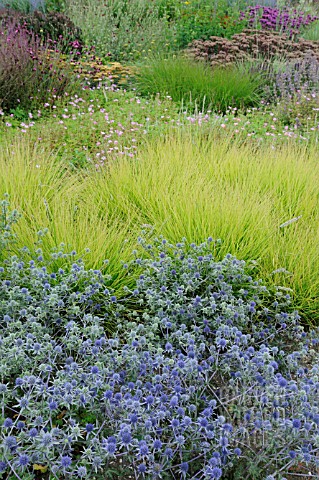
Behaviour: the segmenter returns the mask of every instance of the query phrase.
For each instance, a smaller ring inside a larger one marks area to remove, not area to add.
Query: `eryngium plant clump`
[[[134,289],[124,288],[123,298],[116,298],[108,284],[111,280],[97,271],[86,270],[81,260],[75,261],[70,269],[58,269],[52,274],[39,250],[29,262],[24,252],[5,261],[0,270],[0,400],[2,412],[0,435],[0,473],[22,479],[40,468],[56,478],[86,478],[112,471],[112,475],[145,479],[214,479],[225,478],[266,479],[281,478],[296,464],[304,463],[313,473],[318,465],[318,332],[306,333],[300,325],[297,312],[286,313],[291,298],[283,290],[272,292],[250,276],[251,266],[229,255],[219,262],[213,257],[218,245],[210,239],[199,246],[185,241],[173,246],[161,238],[149,246],[141,237],[139,246],[145,248],[147,256],[134,252],[135,259],[124,268],[138,277]],[[56,252],[51,260],[57,263],[65,261],[63,252]],[[107,327],[116,324],[116,332],[110,337]]]
[[[274,32],[248,29],[239,34],[233,35],[232,39],[227,39],[213,36],[206,40],[194,40],[189,46],[187,53],[193,58],[206,61],[212,65],[229,65],[237,61],[244,61],[249,59],[262,57],[266,59],[271,59],[277,57],[284,58],[288,60],[297,59],[312,56],[319,60],[319,43],[301,39],[298,41],[291,41],[285,34],[281,34]]]

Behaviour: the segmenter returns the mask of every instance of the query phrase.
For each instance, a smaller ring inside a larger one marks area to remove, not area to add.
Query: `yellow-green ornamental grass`
[[[36,231],[46,227],[50,231],[42,240],[45,253],[62,242],[81,254],[89,247],[90,252],[85,254],[88,266],[99,267],[107,257],[110,261],[109,271],[114,277],[114,285],[118,292],[121,288],[122,268],[120,262],[129,260],[139,234],[147,224],[150,232],[164,235],[168,240],[177,242],[183,238],[199,243],[209,236],[222,239],[220,257],[229,252],[241,259],[253,259],[258,261],[258,276],[271,284],[283,285],[293,289],[295,305],[309,323],[319,319],[319,190],[319,166],[316,148],[285,144],[280,148],[241,146],[219,139],[213,134],[204,141],[191,133],[178,136],[174,135],[149,143],[135,159],[123,158],[112,161],[104,170],[83,173],[63,172],[50,152],[22,143],[4,148],[0,155],[0,193],[9,192],[12,207],[16,208],[24,215],[16,227],[18,234],[18,246],[32,246],[36,240]]]

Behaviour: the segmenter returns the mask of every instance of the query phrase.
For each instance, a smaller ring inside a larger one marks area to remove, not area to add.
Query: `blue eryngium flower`
[[[229,442],[227,437],[221,437],[220,441],[220,445],[223,447],[224,447],[228,446]]]
[[[149,453],[149,449],[146,443],[147,442],[141,441],[139,447],[139,455],[142,457],[147,456]]]
[[[209,467],[206,467],[204,472],[205,474],[205,478],[209,479],[210,480],[219,480],[222,476],[222,469],[218,467],[213,467],[207,466]]]
[[[7,448],[12,449],[16,447],[17,445],[17,441],[16,437],[10,435],[4,439],[4,442]]]
[[[28,432],[28,433],[31,438],[35,438],[38,434],[38,430],[37,429],[33,427],[34,428],[31,428]]]
[[[13,424],[13,422],[11,418],[6,418],[3,423],[3,427],[6,428],[11,428]]]
[[[29,465],[30,461],[30,457],[26,454],[21,454],[19,457],[18,462],[19,466],[24,467],[28,465]]]
[[[114,455],[117,449],[116,444],[117,443],[107,443],[106,447],[105,448],[108,454],[113,455]]]
[[[149,406],[150,406],[154,403],[154,399],[153,395],[148,395],[145,399],[145,403]]]
[[[294,419],[293,418],[292,423],[293,428],[298,429],[302,428],[301,427],[301,421],[298,419]]]
[[[157,439],[153,442],[153,446],[154,450],[160,450],[162,447],[162,442],[158,439]]]
[[[145,464],[143,463],[141,464],[139,464],[138,467],[138,472],[143,474],[144,473],[147,471],[147,468]]]
[[[184,473],[184,475],[188,472],[189,468],[189,464],[186,462],[182,462],[180,466],[180,469],[183,475]]]
[[[81,478],[85,478],[87,475],[87,470],[85,466],[81,466],[77,469],[76,474]]]
[[[20,420],[20,421],[17,422],[16,427],[18,430],[23,430],[25,427],[25,422],[24,422]]]
[[[123,445],[128,446],[132,443],[132,437],[131,433],[127,430],[126,430],[122,432],[121,433],[121,441]]]
[[[279,386],[283,388],[287,386],[288,383],[286,379],[282,377],[280,377],[278,381]]]
[[[164,452],[164,456],[170,459],[171,458],[173,457],[173,452],[172,448],[168,447],[169,448],[166,448]]]
[[[62,456],[60,460],[60,464],[63,469],[65,469],[71,466],[72,462],[72,458],[70,456],[66,455],[67,456]]]
[[[26,409],[28,407],[29,403],[28,399],[24,397],[19,400],[19,405],[21,409]]]
[[[48,405],[50,410],[53,411],[57,409],[58,407],[58,405],[56,401],[50,401]]]
[[[42,437],[41,441],[44,446],[48,446],[52,444],[53,439],[51,434],[49,433],[44,433]]]
[[[87,425],[86,423],[85,429],[87,433],[91,433],[94,429],[95,427],[92,423],[88,423]]]

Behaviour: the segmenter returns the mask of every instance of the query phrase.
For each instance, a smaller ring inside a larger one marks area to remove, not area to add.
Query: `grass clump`
[[[209,235],[222,239],[221,253],[233,253],[244,259],[256,258],[262,276],[272,283],[280,283],[294,291],[296,304],[309,321],[317,319],[319,286],[316,274],[319,259],[316,246],[319,239],[316,219],[319,207],[317,193],[318,165],[315,145],[308,150],[302,147],[288,145],[273,150],[245,145],[240,147],[225,136],[222,138],[214,135],[202,138],[191,135],[171,138],[151,144],[141,156],[139,162],[127,162],[111,165],[107,171],[89,177],[87,199],[102,212],[104,202],[111,198],[118,199],[113,204],[121,205],[118,215],[124,212],[128,215],[132,208],[138,213],[141,222],[153,226],[174,242],[182,236],[195,241]],[[296,223],[280,228],[285,221],[301,216]]]
[[[156,58],[141,67],[136,79],[137,90],[143,95],[168,95],[177,103],[190,110],[198,109],[203,110],[212,109],[224,113],[230,105],[240,108],[256,105],[260,99],[261,76],[250,71],[244,63],[227,67],[226,69],[219,67],[212,69],[208,66],[200,62],[196,62],[184,57]]]
[[[43,237],[41,247],[45,255],[65,241],[81,255],[87,246],[90,250],[85,256],[89,266],[95,268],[107,257],[112,265],[116,265],[120,257],[125,261],[141,228],[157,233],[162,232],[171,242],[183,237],[196,242],[209,235],[222,239],[220,255],[230,253],[245,259],[256,258],[260,275],[271,284],[280,284],[294,291],[294,304],[307,322],[317,322],[319,309],[318,300],[319,285],[316,272],[319,267],[319,258],[316,246],[319,240],[316,220],[319,208],[317,189],[319,173],[315,143],[304,147],[287,143],[272,149],[241,142],[241,146],[233,139],[215,132],[201,135],[199,131],[191,129],[183,134],[152,141],[140,151],[137,158],[123,157],[110,161],[106,168],[93,171],[61,173],[61,164],[39,147],[36,151],[31,144],[27,150],[24,139],[19,146],[9,147],[2,153],[0,183],[0,192],[7,192],[24,216],[13,230],[20,235],[16,249],[25,245],[30,249],[37,240],[37,232],[46,228],[50,231]],[[122,288],[123,271],[113,267],[118,289]],[[284,223],[295,218],[299,219],[281,228]]]
[[[36,148],[32,142],[17,140],[1,150],[1,169],[0,192],[8,193],[12,204],[16,205],[23,216],[13,230],[18,236],[17,243],[11,246],[11,250],[14,254],[25,245],[30,251],[40,242],[39,246],[45,259],[49,259],[53,251],[70,250],[76,251],[78,255],[84,256],[91,268],[96,268],[102,265],[105,259],[112,265],[114,287],[124,273],[120,265],[120,258],[128,257],[133,247],[136,229],[136,216],[133,208],[128,216],[121,215],[117,217],[117,211],[105,204],[103,212],[97,210],[93,211],[90,206],[84,201],[83,188],[87,180],[87,176],[61,168],[61,164],[57,162],[51,152],[38,144]],[[73,258],[62,261],[62,266],[71,262]]]

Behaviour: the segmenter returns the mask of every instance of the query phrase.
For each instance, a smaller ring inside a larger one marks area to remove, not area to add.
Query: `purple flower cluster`
[[[282,70],[278,72],[275,78],[275,83],[274,87],[275,93],[274,100],[278,102],[282,99],[292,99],[296,94],[301,92],[309,95],[317,93],[319,81],[319,61],[311,55],[303,59],[292,61],[286,64]]]
[[[246,11],[241,12],[241,20],[247,19],[249,27],[260,27],[266,30],[273,30],[287,33],[290,38],[299,33],[301,28],[306,26],[318,19],[318,16],[300,13],[296,9],[292,10],[287,8],[281,9],[265,6],[257,5],[248,7]]]
[[[68,476],[87,479],[106,470],[116,463],[119,475],[125,472],[139,479],[172,478],[180,479],[197,478],[212,480],[237,472],[244,478],[251,478],[253,467],[263,477],[286,471],[294,464],[306,461],[309,469],[318,467],[319,392],[317,347],[319,340],[318,331],[303,332],[297,312],[291,311],[289,294],[283,289],[272,292],[250,276],[250,266],[230,255],[219,261],[214,258],[219,244],[210,238],[199,246],[185,241],[173,246],[161,237],[150,245],[141,237],[132,263],[124,265],[128,275],[137,275],[136,285],[127,284],[123,298],[116,298],[101,272],[86,270],[81,262],[74,262],[68,271],[60,269],[51,274],[39,251],[35,260],[27,262],[22,253],[4,262],[0,269],[0,373],[0,404],[4,415],[0,427],[0,472],[20,478],[32,472],[32,464],[44,465],[56,478]],[[115,323],[117,327],[116,334],[108,336],[105,326]]]

